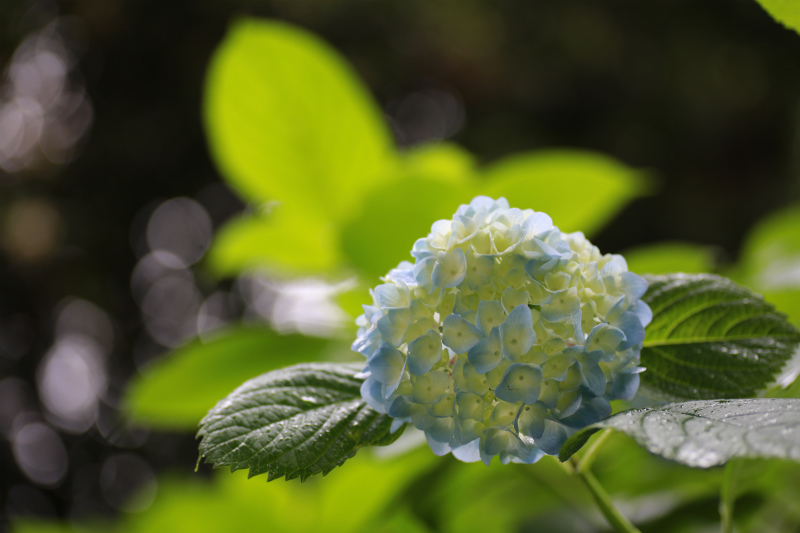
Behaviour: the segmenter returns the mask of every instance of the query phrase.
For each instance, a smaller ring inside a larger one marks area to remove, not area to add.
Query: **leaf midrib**
[[[777,335],[772,335],[768,333],[761,336],[746,336],[724,337],[698,337],[686,339],[678,339],[672,340],[668,339],[651,341],[644,340],[643,344],[643,348],[648,348],[664,346],[670,346],[695,344],[732,342],[750,340],[767,339],[765,338],[778,339],[797,340],[797,336],[789,334]]]

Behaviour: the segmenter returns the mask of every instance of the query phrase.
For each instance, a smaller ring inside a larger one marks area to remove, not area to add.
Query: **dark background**
[[[78,140],[70,162],[42,161],[28,169],[0,171],[0,383],[13,377],[14,387],[0,387],[0,532],[9,516],[28,514],[77,518],[116,513],[116,502],[136,486],[135,476],[111,486],[103,481],[101,465],[105,457],[134,454],[157,473],[167,469],[192,473],[197,451],[192,435],[165,434],[128,427],[118,416],[117,405],[126,381],[139,369],[136,353],[165,351],[143,333],[141,313],[131,294],[130,279],[137,257],[132,243],[141,232],[142,219],[161,201],[176,196],[196,197],[209,212],[216,227],[243,206],[223,187],[207,152],[201,121],[201,97],[206,64],[232,18],[251,14],[284,19],[315,31],[345,55],[365,81],[388,116],[403,146],[444,136],[466,147],[485,163],[512,152],[549,147],[578,147],[606,153],[632,166],[648,169],[660,184],[654,196],[635,201],[593,240],[604,252],[616,252],[641,243],[676,239],[717,246],[721,264],[734,261],[745,232],[764,214],[798,200],[798,114],[800,37],[776,24],[753,0],[682,1],[670,0],[451,2],[338,0],[328,1],[173,1],[91,0],[68,2],[4,0],[0,4],[0,66],[6,69],[21,41],[55,21],[67,48],[77,61],[67,77],[70,88],[82,88],[92,110],[90,127]],[[108,387],[100,403],[100,419],[111,420],[113,430],[57,431],[68,454],[68,471],[56,485],[34,482],[18,467],[12,448],[13,425],[23,416],[49,423],[37,392],[37,366],[53,343],[55,312],[67,297],[87,299],[108,314],[116,337],[106,365]],[[443,97],[455,107],[446,132],[430,128],[424,110],[405,104],[414,93]],[[197,285],[209,292],[217,282],[201,277]],[[44,245],[32,250],[24,245],[39,238]],[[31,212],[30,218],[11,217],[13,212]]]

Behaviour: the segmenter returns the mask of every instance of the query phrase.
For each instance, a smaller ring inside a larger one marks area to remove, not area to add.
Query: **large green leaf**
[[[318,360],[337,346],[335,341],[297,335],[281,335],[263,327],[238,327],[220,332],[207,342],[198,339],[159,360],[131,382],[127,390],[124,404],[127,412],[135,419],[152,426],[167,429],[196,429],[198,422],[219,400],[244,381],[255,375],[296,363]]]
[[[201,457],[217,466],[230,466],[232,470],[249,468],[249,476],[267,473],[270,480],[280,477],[305,479],[314,474],[326,474],[352,456],[362,446],[390,444],[401,432],[390,433],[392,418],[368,408],[359,390],[364,380],[355,376],[364,364],[319,363],[299,365],[268,373],[247,382],[217,404],[202,421],[199,433]]]
[[[758,223],[748,236],[742,250],[742,257],[739,274],[744,282],[760,290],[771,291],[790,289],[800,289],[800,206],[794,206],[770,215]]]
[[[758,0],[761,6],[775,19],[786,27],[800,33],[800,4],[795,0]]]
[[[426,236],[430,231],[432,223],[438,220],[451,218],[460,204],[469,203],[475,194],[474,184],[467,180],[460,181],[413,175],[399,177],[391,183],[373,191],[366,197],[359,213],[349,224],[344,227],[341,234],[343,251],[371,284],[377,283],[378,279],[404,260],[413,261],[410,253],[415,240]]]
[[[205,86],[205,120],[212,153],[224,176],[248,199],[255,203],[278,199],[294,210],[327,214],[334,218],[345,216],[359,203],[360,192],[376,183],[393,163],[393,142],[380,112],[363,86],[336,52],[312,34],[288,24],[243,18],[233,26],[212,59]]]
[[[495,197],[505,196],[513,207],[528,208],[547,213],[561,230],[566,232],[581,231],[589,235],[598,230],[632,200],[651,191],[651,180],[641,172],[630,168],[609,157],[595,153],[575,150],[551,150],[510,156],[488,167],[485,171],[486,182],[481,190],[485,194]]]
[[[208,256],[209,264],[219,276],[233,276],[255,267],[264,267],[279,275],[330,274],[341,268],[342,259],[338,242],[338,231],[328,220],[282,206],[275,209],[270,215],[254,214],[243,215],[229,222],[217,232]]]
[[[622,252],[630,271],[640,274],[664,274],[676,272],[689,273],[700,273],[711,272],[714,268],[714,253],[711,247],[682,242],[665,242],[641,246]]]
[[[800,461],[800,399],[787,399],[764,398],[750,399],[696,401],[668,405],[656,408],[635,409],[615,415],[585,428],[571,437],[563,446],[559,458],[565,461],[582,446],[594,432],[607,428],[624,432],[653,453],[688,466],[706,468],[723,464],[734,458],[779,458]]]
[[[687,399],[734,398],[754,396],[772,382],[800,342],[800,333],[779,313],[759,296],[727,279],[713,275],[675,275],[649,277],[650,286],[643,300],[653,309],[653,319],[648,328],[641,354],[642,365],[648,370],[641,374],[644,391],[670,398]]]

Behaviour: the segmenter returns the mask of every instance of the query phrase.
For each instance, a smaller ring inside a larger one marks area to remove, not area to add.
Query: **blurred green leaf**
[[[719,276],[675,274],[668,276],[653,276],[649,278],[650,285],[643,299],[653,310],[653,320],[646,329],[647,333],[641,353],[641,364],[647,369],[641,375],[643,389],[669,398],[688,399],[736,398],[753,396],[773,382],[800,342],[800,333],[768,303],[747,289]]]
[[[345,216],[358,204],[361,191],[376,184],[393,164],[393,141],[381,113],[364,87],[336,51],[310,33],[287,24],[253,19],[243,19],[233,25],[212,59],[205,87],[205,122],[211,150],[225,178],[254,204],[277,199],[293,210],[327,215],[335,219]]]
[[[367,452],[362,452],[348,463],[348,468],[340,470],[322,480],[313,479],[306,483],[278,483],[248,482],[243,472],[230,473],[222,472],[211,481],[196,476],[190,479],[173,477],[160,478],[156,499],[147,511],[122,515],[114,525],[105,524],[101,527],[79,522],[73,527],[66,523],[14,520],[14,531],[21,533],[58,533],[95,531],[99,532],[140,533],[190,531],[194,533],[215,533],[223,531],[258,531],[308,533],[317,533],[321,531],[387,533],[395,530],[388,528],[375,528],[386,521],[390,524],[396,522],[394,501],[405,488],[439,460],[425,448],[381,460]],[[403,523],[413,523],[414,518],[406,511]]]
[[[651,180],[642,172],[630,168],[607,156],[578,150],[551,150],[513,155],[491,165],[485,171],[486,182],[481,189],[482,193],[494,197],[505,196],[513,207],[528,208],[547,213],[561,230],[567,232],[581,231],[589,235],[601,228],[633,199],[648,194],[652,188]]]
[[[757,0],[762,7],[776,20],[786,27],[800,33],[800,4],[795,0]]]
[[[469,202],[475,194],[474,183],[469,180],[438,179],[427,176],[401,175],[392,182],[372,191],[365,199],[359,214],[344,227],[341,234],[343,250],[353,264],[357,266],[371,286],[376,284],[379,278],[404,260],[412,260],[410,252],[415,241],[427,235],[433,223],[438,220],[451,218],[460,204]]]
[[[789,289],[800,289],[800,206],[794,206],[770,215],[758,223],[748,236],[743,247],[740,274],[744,282],[758,290],[775,291]]]
[[[564,444],[559,458],[564,462],[586,442],[591,435],[600,429],[609,428],[624,432],[652,453],[688,466],[703,468],[721,465],[734,458],[779,458],[800,461],[800,400],[788,399],[761,398],[757,399],[713,400],[678,403],[656,408],[635,409],[618,414],[587,427],[575,434]]]
[[[402,173],[418,176],[425,176],[462,183],[468,178],[474,176],[476,171],[475,164],[475,157],[465,149],[453,143],[442,142],[438,143],[426,144],[412,148],[403,154],[402,162]]]
[[[800,328],[800,288],[777,291],[763,291],[764,298],[771,303],[781,312],[786,314],[788,319],[797,327]]]
[[[402,431],[389,432],[393,419],[368,407],[360,392],[363,379],[354,376],[363,368],[363,364],[312,363],[299,365],[268,373],[248,381],[217,404],[202,421],[198,435],[201,439],[200,456],[216,466],[230,466],[232,470],[249,468],[249,477],[268,472],[268,481],[284,476],[288,479],[298,478],[302,481],[315,474],[326,474],[352,456],[361,447],[389,444],[398,438]]]
[[[456,531],[460,533],[513,533],[524,530],[521,526],[527,522],[537,524],[533,531],[584,531],[590,523],[581,512],[591,504],[590,496],[582,487],[578,478],[569,475],[549,456],[534,465],[503,465],[495,462],[488,467],[480,463],[464,464],[449,458],[440,458],[452,461],[451,468],[430,479],[421,503],[425,511],[433,515],[437,531]]]
[[[690,273],[699,273],[710,272],[714,270],[714,256],[713,249],[707,246],[678,242],[665,242],[636,247],[621,253],[626,260],[629,270],[641,274],[666,274],[675,272]]]
[[[400,492],[419,475],[431,467],[437,458],[427,450],[418,449],[412,452],[386,459],[378,459],[368,452],[360,453],[348,463],[348,468],[340,469],[323,479],[312,479],[305,483],[265,483],[261,481],[247,481],[244,473],[238,471],[232,475],[226,472],[216,477],[214,485],[189,481],[172,481],[162,485],[152,508],[148,512],[129,516],[124,530],[133,533],[149,533],[159,531],[190,531],[194,532],[249,531],[255,530],[278,532],[317,533],[321,531],[352,532],[372,532],[371,525],[392,509],[391,504]]]
[[[336,341],[296,335],[281,335],[263,327],[237,327],[216,333],[208,342],[197,339],[159,360],[131,382],[126,392],[125,409],[135,419],[155,427],[170,429],[196,429],[200,420],[221,399],[246,380],[265,372],[300,362],[320,360],[326,352],[336,348]]]
[[[264,267],[279,275],[330,274],[341,268],[342,259],[338,244],[338,231],[329,222],[306,213],[279,206],[268,215],[256,214],[246,214],[230,221],[217,232],[208,255],[209,266],[220,276],[234,276],[255,267]]]

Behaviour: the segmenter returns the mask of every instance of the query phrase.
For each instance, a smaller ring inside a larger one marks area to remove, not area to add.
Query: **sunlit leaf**
[[[800,33],[800,4],[795,0],[757,0],[764,9],[776,20],[788,28]]]
[[[429,234],[433,222],[451,217],[461,203],[469,203],[475,194],[474,184],[468,180],[459,181],[412,175],[399,177],[389,184],[374,190],[366,197],[359,213],[342,231],[342,248],[352,263],[361,270],[365,278],[373,284],[401,261],[413,261],[410,252],[415,241]]]
[[[590,426],[573,435],[564,445],[559,458],[564,461],[582,446],[594,432],[604,428],[611,428],[626,433],[651,452],[687,466],[705,468],[720,465],[734,458],[779,458],[800,461],[800,400],[763,398],[748,399],[695,401],[668,405],[656,408],[637,409],[620,413]]]
[[[262,373],[296,363],[319,360],[336,345],[335,341],[297,335],[280,335],[263,327],[241,327],[219,332],[212,340],[205,342],[198,339],[159,360],[131,382],[126,393],[125,403],[126,411],[137,420],[156,427],[171,429],[196,429],[199,421],[217,402],[245,380]]]
[[[763,291],[764,298],[771,303],[781,312],[786,314],[788,318],[796,327],[800,328],[800,288],[775,291]]]
[[[401,163],[403,173],[416,176],[426,176],[443,180],[451,180],[460,184],[475,173],[475,157],[465,149],[455,144],[443,142],[417,146],[404,153]]]
[[[398,509],[391,503],[435,463],[437,458],[427,450],[416,450],[382,460],[365,451],[348,463],[348,467],[316,483],[277,483],[248,482],[244,473],[231,474],[224,472],[210,480],[199,476],[179,479],[173,476],[159,478],[157,494],[151,506],[144,512],[125,514],[117,517],[113,525],[73,519],[69,522],[14,520],[13,530],[22,533],[115,532],[126,533],[148,533],[166,531],[190,531],[194,533],[216,533],[222,531],[252,531],[256,524],[258,530],[279,532],[318,533],[324,524],[324,530],[345,533],[373,531],[390,532],[395,529],[375,529],[385,522],[411,524],[416,522],[410,511],[404,510],[402,518],[396,516]],[[420,528],[409,531],[426,531]]]
[[[486,182],[481,189],[484,194],[495,197],[505,196],[513,207],[528,208],[547,213],[561,230],[566,232],[581,231],[589,235],[598,230],[632,200],[652,191],[651,180],[641,172],[630,168],[609,157],[594,153],[575,150],[552,150],[510,156],[488,167],[485,172]]]
[[[642,384],[648,391],[671,398],[687,399],[734,398],[754,396],[772,382],[800,342],[800,333],[779,313],[759,296],[727,279],[713,275],[675,275],[649,277],[650,286],[643,299],[653,310],[653,320],[647,328],[640,361],[647,370],[641,374]]]
[[[245,19],[234,24],[212,59],[205,87],[205,122],[212,153],[225,178],[254,204],[277,199],[293,209],[326,214],[334,218],[345,216],[358,204],[360,191],[375,184],[393,163],[393,141],[382,116],[364,87],[336,51],[308,32],[281,22]]]
[[[674,242],[661,243],[641,246],[628,250],[622,253],[626,260],[629,270],[641,274],[665,274],[674,272],[691,273],[698,273],[711,272],[714,268],[714,252],[710,247],[688,243]]]
[[[256,214],[245,214],[229,222],[217,232],[208,256],[209,265],[219,276],[234,276],[255,267],[264,267],[274,273],[296,276],[306,274],[331,274],[340,268],[342,259],[338,243],[338,231],[329,221],[286,206],[279,206],[268,215]]]
[[[315,474],[326,474],[354,455],[363,446],[390,444],[401,432],[390,433],[391,418],[369,408],[359,392],[364,379],[356,377],[364,364],[314,363],[299,365],[268,373],[247,382],[217,404],[200,423],[200,456],[216,466],[230,466],[232,470],[249,468],[249,477],[268,472],[269,480],[285,476],[287,480],[299,477],[302,481]]]
[[[451,468],[431,479],[423,501],[433,515],[437,531],[450,531],[462,533],[513,533],[521,530],[520,525],[529,521],[537,524],[537,531],[584,531],[590,523],[579,513],[575,513],[575,508],[585,508],[591,505],[590,496],[583,489],[577,477],[568,476],[557,462],[548,456],[531,467],[515,467],[495,462],[488,467],[480,463],[464,464],[448,458],[438,459],[451,461]],[[559,527],[555,528],[553,518],[558,518]],[[568,512],[572,517],[564,517]]]
[[[759,290],[774,291],[789,289],[800,289],[800,206],[795,206],[772,214],[758,223],[748,236],[743,247],[740,269],[743,281]]]

